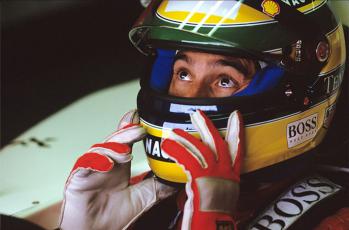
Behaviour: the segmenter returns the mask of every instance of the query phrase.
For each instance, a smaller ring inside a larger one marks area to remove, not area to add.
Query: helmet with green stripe
[[[278,0],[240,0],[212,1],[172,0],[155,1],[151,2],[134,25],[129,34],[130,39],[136,48],[153,60],[153,65],[141,80],[141,89],[138,95],[138,108],[142,124],[146,129],[148,134],[144,143],[150,167],[157,176],[165,180],[175,182],[186,182],[186,177],[181,168],[160,151],[160,142],[167,136],[170,129],[175,127],[182,128],[195,135],[195,131],[190,123],[189,113],[197,109],[203,110],[213,121],[224,136],[228,114],[235,110],[241,110],[245,122],[246,144],[246,152],[243,168],[243,177],[258,175],[259,181],[263,175],[275,175],[275,169],[279,176],[281,168],[287,170],[297,165],[310,155],[312,150],[321,143],[331,122],[344,73],[345,53],[345,42],[342,25],[334,14],[326,0],[306,0],[300,1]],[[168,90],[175,53],[179,50],[190,50],[251,59],[260,65],[248,87],[239,94],[220,98],[183,98],[169,95]]]

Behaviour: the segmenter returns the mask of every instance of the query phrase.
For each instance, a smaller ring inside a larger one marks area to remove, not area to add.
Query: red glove
[[[243,151],[243,129],[241,115],[236,111],[231,114],[228,121],[227,130],[225,140],[223,140],[218,131],[210,120],[206,117],[202,111],[197,111],[191,115],[191,121],[200,134],[202,141],[184,131],[179,129],[175,129],[170,133],[169,138],[165,139],[162,144],[162,150],[184,168],[188,178],[188,182],[186,185],[186,191],[188,198],[185,204],[182,225],[182,229],[189,229],[193,230],[202,229],[208,230],[219,229],[237,229],[232,214],[235,208],[239,194],[240,168]]]
[[[144,129],[138,124],[139,120],[136,111],[131,111],[124,116],[119,125],[118,130],[108,137],[104,142],[95,145],[86,153],[77,160],[66,183],[60,223],[60,228],[65,230],[112,229],[127,229],[135,220],[159,201],[169,196],[175,192],[174,188],[163,184],[158,181],[154,177],[146,179],[134,185],[129,185],[131,160],[132,159],[131,150],[132,144],[142,139],[145,135]]]

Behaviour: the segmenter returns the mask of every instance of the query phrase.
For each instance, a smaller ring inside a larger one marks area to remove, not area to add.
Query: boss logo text
[[[318,114],[314,114],[305,118],[291,123],[287,125],[287,137],[288,147],[291,148],[304,142],[314,137],[316,133],[317,129],[318,118]]]
[[[314,176],[303,180],[296,184],[274,202],[258,217],[254,220],[248,229],[258,230],[279,229],[286,229],[294,223],[306,212],[312,207],[318,204],[322,200],[337,193],[342,188],[338,185],[325,178]]]

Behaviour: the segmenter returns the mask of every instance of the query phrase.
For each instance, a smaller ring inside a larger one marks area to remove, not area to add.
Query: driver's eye
[[[190,79],[190,74],[186,71],[179,71],[178,74],[179,79],[183,80],[184,81],[189,81]]]
[[[228,77],[223,77],[219,79],[218,86],[221,87],[226,88],[230,88],[235,86],[235,82],[231,79]]]

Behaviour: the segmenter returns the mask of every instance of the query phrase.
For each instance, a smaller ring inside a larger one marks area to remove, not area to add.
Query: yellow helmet
[[[142,124],[148,133],[144,143],[148,161],[152,170],[158,177],[168,181],[184,183],[187,179],[182,169],[162,152],[160,146],[162,139],[166,138],[171,128],[181,128],[197,136],[190,122],[189,113],[199,108],[209,116],[224,136],[228,115],[235,110],[240,110],[244,118],[246,141],[246,152],[243,165],[242,177],[270,171],[276,174],[281,174],[280,169],[286,169],[302,162],[307,153],[321,143],[331,122],[344,74],[345,55],[345,43],[342,25],[332,11],[326,0],[283,1],[273,0],[254,1],[256,0],[200,1],[163,0],[151,3],[131,30],[129,35],[132,43],[143,53],[155,59],[150,73],[141,79],[141,89],[138,95],[138,108]],[[262,79],[265,86],[252,82],[243,94],[222,98],[183,98],[171,96],[167,94],[174,54],[178,49],[191,49],[250,58],[264,64],[253,79]]]

